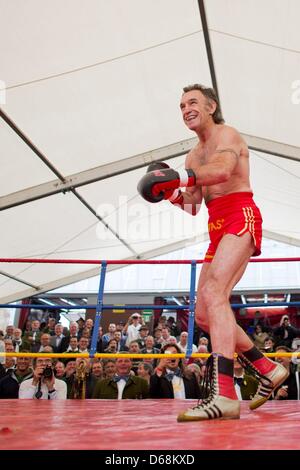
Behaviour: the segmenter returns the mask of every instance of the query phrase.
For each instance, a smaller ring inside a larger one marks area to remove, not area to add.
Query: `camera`
[[[48,366],[46,368],[45,366],[44,372],[43,370],[42,377],[43,377],[47,379],[48,379],[52,378],[53,374],[53,370],[52,367]]]

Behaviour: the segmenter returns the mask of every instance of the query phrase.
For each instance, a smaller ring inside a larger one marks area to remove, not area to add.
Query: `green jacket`
[[[246,374],[245,374],[242,382],[240,387],[242,399],[245,400],[251,400],[255,394],[257,390],[259,383],[256,378],[250,375]]]
[[[136,376],[131,376],[125,386],[123,392],[122,399],[142,399],[149,398],[149,386],[148,382],[144,379],[140,377]],[[92,398],[97,399],[118,399],[118,388],[117,383],[110,379],[101,379],[96,385],[93,394]]]

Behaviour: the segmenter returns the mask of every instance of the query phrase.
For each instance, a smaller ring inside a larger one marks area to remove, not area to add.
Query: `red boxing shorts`
[[[261,252],[262,230],[262,218],[259,210],[253,200],[253,194],[250,192],[239,192],[230,194],[211,200],[207,204],[209,215],[208,228],[210,239],[210,244],[205,256],[204,262],[211,262],[216,252],[219,242],[225,234],[232,234],[240,236],[248,232],[252,235],[255,246],[255,251],[252,256],[258,256]]]

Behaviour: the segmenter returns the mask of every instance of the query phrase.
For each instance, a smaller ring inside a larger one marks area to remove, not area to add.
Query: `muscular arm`
[[[235,153],[231,150],[220,149],[214,153],[212,157],[210,162],[200,167],[192,168],[196,175],[196,184],[200,186],[209,186],[225,182],[229,180],[236,166],[238,158],[238,154]]]
[[[200,165],[192,164],[192,169],[196,175],[196,182],[197,186],[210,186],[228,181],[233,173],[237,165],[243,142],[237,131],[231,128],[226,128],[220,137],[219,144],[212,155],[208,155],[206,164]]]

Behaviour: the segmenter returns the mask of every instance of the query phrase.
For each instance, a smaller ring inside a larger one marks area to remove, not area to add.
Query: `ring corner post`
[[[94,326],[89,357],[92,359],[97,351],[97,344],[98,334],[101,318],[103,307],[103,303],[104,289],[106,273],[107,265],[107,261],[102,261],[101,264],[99,287],[97,300],[96,311]]]
[[[193,340],[194,331],[195,311],[195,294],[196,272],[197,260],[192,260],[191,263],[190,286],[190,296],[189,307],[188,330],[188,341],[186,353],[186,358],[190,358],[192,354]]]

